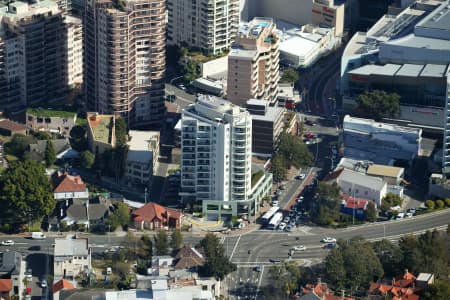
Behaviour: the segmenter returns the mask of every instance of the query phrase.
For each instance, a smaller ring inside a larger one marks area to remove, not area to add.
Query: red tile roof
[[[132,212],[132,217],[134,221],[139,222],[145,221],[146,222],[152,222],[156,218],[160,220],[164,220],[169,218],[175,219],[179,219],[182,217],[182,213],[178,210],[170,208],[165,207],[153,202],[149,202],[142,207]]]
[[[304,288],[302,292],[303,294],[307,294],[312,293],[323,300],[354,300],[354,298],[342,296],[334,295],[333,291],[328,288],[326,283],[319,283],[315,284],[307,284],[305,288]]]
[[[68,290],[74,289],[74,285],[70,282],[66,280],[62,279],[57,282],[53,284],[53,289],[52,287],[53,293],[55,293],[63,289]]]
[[[58,172],[54,174],[53,180],[53,184],[54,188],[53,192],[57,193],[72,192],[82,192],[86,190],[86,186],[79,175],[73,176],[66,173]]]
[[[373,283],[370,285],[368,294],[372,295],[381,294],[379,295],[391,294],[393,300],[419,300],[419,297],[416,293],[420,291],[421,289],[415,286],[414,283],[416,279],[414,275],[410,273],[406,270],[404,274],[397,276],[392,282],[388,283],[379,282],[377,283]]]
[[[4,119],[0,120],[0,128],[11,132],[12,134],[18,131],[22,131],[26,130],[26,126],[7,119]]]
[[[12,280],[10,279],[0,279],[0,292],[10,292],[12,289]]]
[[[347,194],[342,194],[342,197],[346,202],[345,208],[356,209],[365,209],[367,204],[370,200],[362,198],[354,198]]]
[[[185,246],[180,249],[175,258],[175,262],[174,265],[175,269],[187,269],[195,267],[201,266],[205,263],[205,259],[203,254],[201,250],[186,246]]]

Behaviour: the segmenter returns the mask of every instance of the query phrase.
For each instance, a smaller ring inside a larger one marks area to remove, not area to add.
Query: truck
[[[46,237],[46,235],[41,232],[32,232],[31,238],[34,239],[45,239]]]

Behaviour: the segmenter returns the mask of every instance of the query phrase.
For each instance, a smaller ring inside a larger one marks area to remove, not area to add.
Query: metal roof
[[[417,65],[413,64],[404,64],[397,72],[395,75],[398,76],[412,77],[416,77],[420,75],[421,72],[424,67],[424,65],[420,64]]]

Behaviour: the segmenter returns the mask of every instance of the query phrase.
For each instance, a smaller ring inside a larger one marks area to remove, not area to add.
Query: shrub
[[[436,207],[440,209],[444,208],[445,204],[444,201],[439,199],[440,200],[437,200],[435,201]]]
[[[445,201],[446,206],[449,207],[450,207],[450,198],[446,198]]]
[[[425,206],[429,209],[434,209],[435,207],[435,202],[431,200],[427,200],[425,203]]]

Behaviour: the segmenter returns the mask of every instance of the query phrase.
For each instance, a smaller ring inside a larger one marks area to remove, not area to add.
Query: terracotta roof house
[[[419,293],[425,286],[418,284],[416,276],[412,274],[406,269],[404,273],[392,279],[392,281],[382,280],[376,283],[372,283],[369,288],[368,295],[368,299],[373,300],[381,300],[387,297],[394,300],[420,300]],[[434,275],[428,274],[429,275],[434,279]],[[428,284],[433,283],[432,281],[428,281]]]
[[[55,300],[59,300],[60,298],[60,291],[63,290],[71,290],[75,288],[73,284],[69,281],[64,279],[62,279],[53,284],[52,290],[53,292],[53,299]]]
[[[373,201],[366,199],[353,197],[345,193],[341,195],[342,199],[341,212],[348,215],[354,215],[356,219],[365,220],[365,211],[367,208],[369,202],[370,202],[374,203],[376,208],[376,203]]]
[[[89,193],[85,183],[84,183],[79,175],[74,176],[67,173],[58,171],[53,174],[52,179],[54,189],[53,190],[55,200],[78,199],[85,199],[89,198]]]
[[[186,246],[183,246],[179,251],[176,256],[174,260],[174,268],[177,269],[195,269],[200,266],[202,266],[205,262],[205,257],[202,250]]]
[[[307,284],[305,287],[302,291],[302,295],[297,299],[302,300],[353,300],[355,299],[351,297],[347,297],[344,295],[334,295],[334,292],[330,289],[328,287],[326,283],[322,283],[320,279],[319,279],[317,284]]]
[[[11,279],[0,279],[0,299],[10,300],[11,299],[12,291],[13,284]]]
[[[149,202],[142,207],[132,212],[131,217],[133,224],[136,229],[142,230],[147,229],[154,230],[164,228],[180,228],[182,222],[183,214],[178,210],[170,208],[165,207],[153,202]]]
[[[26,126],[16,122],[6,119],[0,119],[0,134],[8,136],[11,136],[15,134],[21,134],[26,135],[27,130]]]

